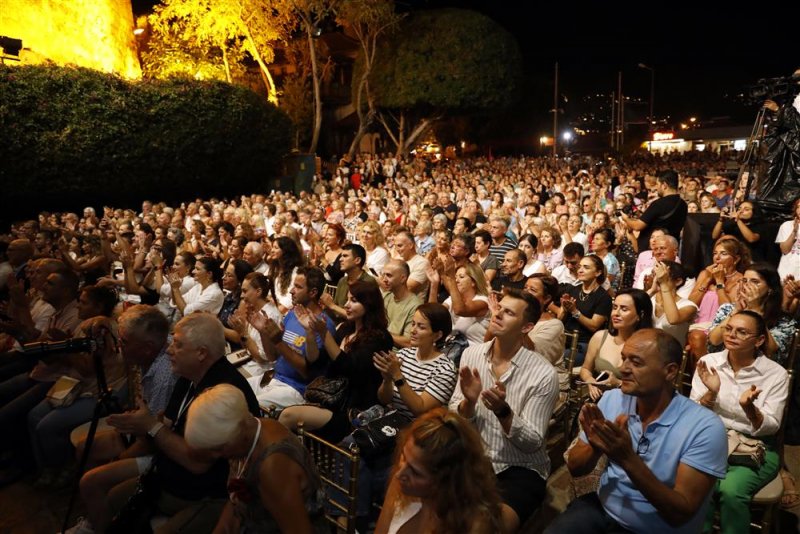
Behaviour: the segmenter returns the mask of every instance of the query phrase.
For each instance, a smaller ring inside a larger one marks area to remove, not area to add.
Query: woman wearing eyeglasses
[[[741,280],[736,303],[722,303],[712,323],[708,337],[708,352],[715,352],[722,349],[725,328],[730,318],[735,312],[747,309],[757,313],[763,317],[768,328],[763,349],[766,355],[783,365],[787,358],[796,323],[781,310],[782,294],[779,275],[773,266],[765,263],[757,263],[752,265],[745,271]]]
[[[753,495],[777,475],[779,468],[779,456],[775,448],[775,436],[780,428],[788,393],[788,374],[783,367],[762,354],[768,335],[766,323],[760,314],[751,310],[743,310],[730,317],[723,329],[724,350],[706,355],[699,360],[693,380],[690,398],[714,411],[722,420],[729,434],[729,443],[734,443],[741,439],[762,441],[766,450],[762,462],[751,465],[739,465],[734,456],[730,456],[727,476],[717,482],[712,497],[718,502],[721,532],[728,534],[745,534],[750,532],[750,502]],[[703,532],[712,532],[715,507],[711,506]]]

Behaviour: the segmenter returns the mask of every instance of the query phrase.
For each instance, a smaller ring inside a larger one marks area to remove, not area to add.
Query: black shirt
[[[199,500],[207,497],[214,498],[224,498],[228,497],[227,484],[229,468],[228,459],[218,458],[204,474],[193,474],[159,450],[155,454],[153,458],[162,490],[176,497],[188,500]],[[174,421],[172,430],[182,436],[185,429],[188,407],[197,395],[206,389],[222,383],[230,384],[238,388],[244,393],[250,412],[255,416],[260,415],[260,409],[254,393],[246,380],[226,358],[222,357],[211,367],[196,386],[188,379],[181,377],[176,383],[165,411],[165,417]]]
[[[639,253],[650,249],[649,240],[654,228],[662,227],[666,229],[670,235],[680,240],[680,234],[686,221],[688,210],[688,204],[677,194],[673,194],[658,199],[653,202],[642,215],[640,220],[648,225],[641,231],[638,237],[638,247]]]
[[[507,278],[505,274],[501,274],[492,279],[491,286],[493,291],[500,291],[504,288],[524,289],[524,287],[528,277],[523,276],[520,280],[516,281],[512,281]]]
[[[612,306],[612,300],[607,291],[600,287],[588,294],[583,294],[582,285],[566,287],[564,292],[573,297],[576,301],[576,307],[585,317],[592,318],[595,314],[603,316],[607,319],[610,317]],[[578,338],[579,342],[584,343],[588,342],[594,332],[589,330],[569,314],[564,321],[565,331],[569,331],[578,330]],[[606,324],[602,324],[598,329],[604,328]]]
[[[382,376],[373,363],[373,356],[375,352],[392,350],[393,340],[389,331],[376,331],[351,343],[346,352],[342,351],[336,359],[331,361],[327,374],[328,377],[344,377],[348,378],[349,397],[345,411],[352,408],[362,411],[380,403],[377,396],[378,389],[382,382]],[[355,327],[350,323],[344,323],[336,332],[334,338],[339,345],[344,338],[353,333]]]

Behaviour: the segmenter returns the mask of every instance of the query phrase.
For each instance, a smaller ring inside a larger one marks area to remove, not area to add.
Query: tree
[[[320,81],[323,75],[320,69],[316,45],[316,32],[321,21],[332,12],[335,0],[286,0],[290,8],[299,21],[307,40],[307,54],[301,55],[308,58],[308,62],[296,62],[297,66],[305,65],[309,66],[314,101],[313,112],[313,124],[311,140],[308,152],[314,154],[318,145],[322,121],[322,103]],[[284,90],[297,91],[298,85],[305,86],[304,80],[292,79],[284,86]]]
[[[391,32],[402,17],[395,13],[393,0],[345,0],[337,3],[335,10],[337,23],[341,25],[358,40],[360,51],[359,57],[360,71],[358,77],[354,76],[353,95],[354,106],[359,120],[359,127],[348,151],[348,158],[352,159],[361,140],[375,120],[377,109],[370,85],[370,75],[375,64],[375,57],[378,46],[378,39]]]
[[[161,4],[156,6],[150,20],[152,26],[163,28],[175,25],[183,30],[179,38],[191,46],[200,48],[217,47],[221,52],[228,79],[230,79],[228,52],[240,46],[242,50],[248,53],[257,63],[267,90],[270,102],[277,103],[277,88],[267,65],[274,61],[274,47],[284,36],[283,31],[286,27],[288,14],[283,4],[268,2],[264,0],[163,0]]]
[[[371,66],[369,77],[374,106],[379,110],[377,118],[397,147],[397,155],[407,152],[417,139],[446,114],[468,114],[476,112],[501,110],[513,103],[518,94],[521,76],[521,56],[515,39],[497,23],[480,13],[458,9],[443,9],[416,13],[404,20],[392,36],[381,40]],[[364,72],[363,60],[359,58],[358,72]]]

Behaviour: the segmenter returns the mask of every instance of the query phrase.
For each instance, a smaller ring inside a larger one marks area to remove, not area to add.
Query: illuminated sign
[[[673,140],[674,138],[674,133],[672,132],[654,132],[653,135],[653,141],[662,141]]]

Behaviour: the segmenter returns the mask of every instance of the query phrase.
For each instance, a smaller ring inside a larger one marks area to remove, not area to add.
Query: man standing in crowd
[[[649,239],[654,227],[664,227],[670,235],[677,236],[681,234],[688,212],[688,206],[678,193],[678,174],[673,170],[666,170],[658,176],[656,189],[660,197],[651,204],[639,219],[630,218],[627,214],[621,213],[619,218],[631,229],[640,232],[638,239],[638,249],[640,253],[650,248]]]
[[[680,369],[683,347],[670,335],[654,328],[637,331],[622,348],[621,387],[604,393],[598,405],[584,404],[580,414],[582,432],[578,441],[568,452],[567,465],[573,477],[590,473],[602,455],[607,455],[609,462],[601,477],[598,490],[574,500],[565,512],[548,527],[546,534],[574,533],[581,534],[632,532],[700,532],[716,479],[724,478],[727,471],[727,437],[721,420],[711,411],[675,392],[673,384]]]

